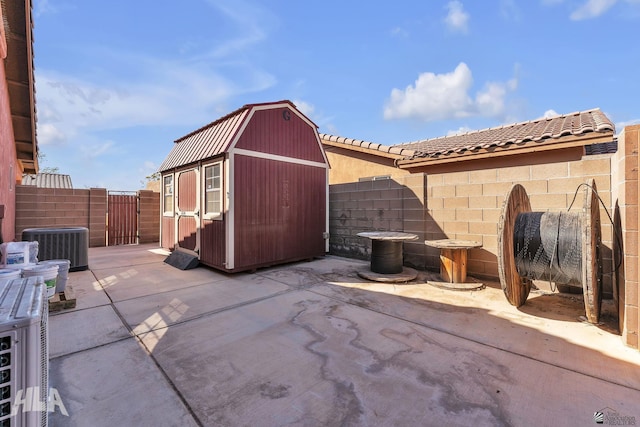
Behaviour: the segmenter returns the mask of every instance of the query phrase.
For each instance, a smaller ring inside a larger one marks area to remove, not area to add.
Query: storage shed
[[[328,162],[317,132],[317,126],[290,102],[286,101],[247,105],[217,120],[178,139],[160,168],[162,183],[161,244],[164,248],[183,251],[196,255],[202,264],[229,272],[235,272],[321,256],[328,252]]]

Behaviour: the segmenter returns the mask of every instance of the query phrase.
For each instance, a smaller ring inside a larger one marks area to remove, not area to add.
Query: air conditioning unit
[[[84,227],[63,227],[59,228],[30,228],[22,230],[22,241],[38,241],[39,249],[38,257],[39,261],[66,259],[70,261],[69,271],[74,271],[87,270],[88,264],[89,230]]]
[[[29,427],[33,426],[46,427],[48,422],[47,404],[48,400],[48,309],[46,295],[46,286],[40,276],[9,280],[0,280],[0,427],[9,426]]]

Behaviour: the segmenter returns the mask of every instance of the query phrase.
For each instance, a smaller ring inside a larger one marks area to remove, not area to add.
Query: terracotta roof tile
[[[407,148],[401,149],[391,146],[387,146],[377,143],[349,138],[333,135],[320,133],[319,135],[322,140],[353,146],[364,148],[383,153],[398,154],[396,155],[410,156],[414,154],[413,150]]]
[[[533,142],[542,143],[549,139],[555,139],[567,136],[578,136],[593,132],[606,133],[615,133],[615,126],[598,108],[554,117],[535,120],[470,132],[463,134],[436,138],[395,145],[395,148],[409,149],[415,151],[412,157],[433,157],[441,155],[486,149],[493,147],[504,147],[512,144],[521,145]]]

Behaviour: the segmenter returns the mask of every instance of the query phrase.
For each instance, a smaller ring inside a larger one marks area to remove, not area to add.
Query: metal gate
[[[137,244],[138,242],[138,217],[139,209],[138,205],[139,199],[137,192],[117,191],[108,191],[108,198],[107,223],[107,246]]]

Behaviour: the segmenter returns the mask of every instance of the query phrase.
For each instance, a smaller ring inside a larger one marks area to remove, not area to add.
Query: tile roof
[[[414,155],[415,151],[408,148],[396,146],[386,146],[381,144],[359,140],[333,135],[320,133],[319,135],[321,140],[328,141],[340,144],[344,144],[346,146],[357,147],[377,151],[381,153],[387,153],[401,157],[410,157]]]
[[[598,108],[549,118],[545,118],[487,129],[469,132],[464,134],[429,139],[396,145],[395,148],[412,149],[416,152],[411,158],[426,157],[436,157],[442,155],[487,149],[495,147],[506,147],[510,145],[523,145],[531,142],[542,143],[568,136],[582,136],[591,133],[611,134],[612,138],[615,131],[615,126]]]
[[[22,178],[22,185],[35,186],[41,188],[56,188],[73,189],[71,178],[69,175],[46,173],[39,173],[37,174],[24,174]]]

